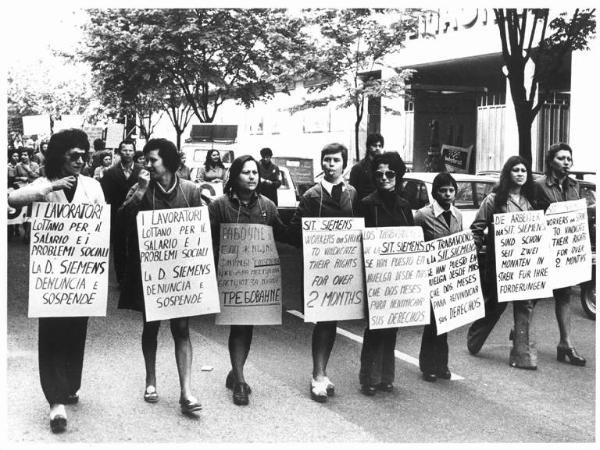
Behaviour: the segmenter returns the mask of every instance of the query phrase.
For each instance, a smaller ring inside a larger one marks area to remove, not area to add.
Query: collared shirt
[[[565,183],[561,184],[557,179],[551,176],[544,176],[536,180],[535,179],[536,190],[536,199],[538,203],[537,207],[546,210],[550,203],[580,199],[578,182],[571,177],[567,177],[566,182],[566,191],[565,188]]]
[[[173,177],[173,182],[172,186],[165,190],[160,183],[157,182],[156,184],[161,191],[165,194],[169,194],[173,192],[177,185],[178,178],[175,174]]]
[[[334,184],[325,180],[326,179],[321,179],[321,183],[323,187],[330,196],[332,195],[332,191]],[[342,184],[342,192],[346,190],[346,186],[343,180],[339,182]],[[336,185],[340,183],[335,183],[335,185]]]
[[[133,163],[129,165],[130,166],[126,168],[121,162],[120,164],[121,168],[126,179],[129,179],[133,171]]]
[[[434,199],[432,202],[432,206],[434,215],[437,218],[446,211],[443,207],[440,206],[438,202]],[[451,205],[449,209],[452,215],[456,218],[458,218],[455,206]]]

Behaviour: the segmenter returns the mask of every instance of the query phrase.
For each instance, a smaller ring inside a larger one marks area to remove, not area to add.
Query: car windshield
[[[494,186],[493,182],[474,181],[464,182],[457,182],[458,188],[455,201],[455,207],[461,209],[470,209],[479,208],[482,201],[492,190]]]

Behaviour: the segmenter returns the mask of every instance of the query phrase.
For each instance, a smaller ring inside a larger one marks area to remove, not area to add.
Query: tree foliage
[[[288,16],[283,10],[251,9],[106,9],[89,11],[90,23],[86,28],[86,48],[82,53],[83,58],[91,64],[96,81],[104,98],[119,105],[123,109],[138,112],[143,108],[148,113],[167,110],[172,121],[177,120],[176,131],[186,123],[186,114],[172,114],[174,99],[181,99],[184,108],[189,108],[201,122],[212,122],[220,106],[225,100],[232,99],[248,107],[256,101],[270,97],[285,81],[294,77],[297,56],[303,50],[302,20]]]
[[[569,52],[587,49],[589,40],[595,35],[595,9],[575,10],[572,14],[564,13],[550,21],[548,9],[494,9],[495,16],[501,39],[502,53],[511,90],[511,94],[515,109],[519,138],[519,154],[531,161],[532,157],[531,140],[531,127],[536,116],[548,96],[548,87]],[[532,77],[526,77],[528,67],[534,62]]]
[[[316,97],[307,99],[301,104],[291,109],[292,112],[317,106],[323,106],[335,101],[338,108],[353,107],[355,114],[355,137],[356,155],[358,159],[358,131],[364,114],[365,100],[371,97],[390,97],[403,95],[405,82],[413,72],[385,66],[384,61],[386,56],[399,51],[402,47],[407,35],[413,33],[418,23],[418,10],[368,9],[318,9],[306,12],[310,22],[316,26],[319,33],[313,44],[316,48],[311,54],[311,58],[306,60],[304,76],[321,82],[309,88],[309,92],[323,94]],[[382,76],[379,72],[382,68],[390,69],[391,76]],[[332,85],[341,88],[335,93],[330,92]]]

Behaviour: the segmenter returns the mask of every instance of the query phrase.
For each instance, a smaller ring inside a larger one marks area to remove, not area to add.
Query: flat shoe
[[[202,409],[202,407],[199,401],[192,397],[193,398],[184,399],[182,398],[181,397],[179,401],[182,413],[187,414],[193,413]]]
[[[155,387],[152,385],[148,385],[150,386],[147,386],[145,391],[144,394],[144,400],[149,403],[157,403],[159,398],[158,399],[158,394]]]
[[[362,384],[360,389],[362,394],[368,396],[373,396],[375,395],[377,390],[375,386],[373,385]]]
[[[50,427],[52,432],[55,433],[61,433],[65,431],[67,426],[67,418],[61,415],[57,415],[52,419],[50,421]]]
[[[437,378],[439,378],[449,380],[451,379],[451,372],[447,369],[440,371],[435,374]]]
[[[431,382],[435,382],[437,381],[437,377],[435,374],[431,373],[423,373],[422,377],[424,381]]]
[[[510,362],[510,366],[514,368],[518,368],[528,370],[537,370],[537,366],[533,365],[522,365],[518,364],[515,362]]]
[[[388,393],[393,391],[393,384],[391,383],[386,383],[382,382],[378,384],[377,383],[376,388],[379,390],[384,392],[388,392]]]
[[[248,391],[248,384],[239,382],[234,385],[233,390],[233,403],[240,406],[244,406],[249,404]]]
[[[328,396],[333,396],[335,393],[335,387],[328,377],[324,377],[324,380],[323,380],[326,384],[326,391]]]
[[[310,387],[311,399],[320,403],[326,402],[328,398],[327,391],[326,387],[327,387],[326,383],[323,381],[320,382],[316,380],[312,379]]]
[[[79,400],[79,396],[76,392],[75,394],[69,394],[67,397],[65,405],[66,404],[70,405],[77,404]]]

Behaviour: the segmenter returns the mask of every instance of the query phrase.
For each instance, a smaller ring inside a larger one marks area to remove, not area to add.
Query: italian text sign
[[[385,227],[363,229],[363,244],[370,329],[375,329],[430,324],[430,305],[428,292],[427,248],[428,244],[423,241],[423,232],[421,227]]]
[[[586,201],[582,199],[571,201],[552,203],[546,212],[546,218],[550,236],[550,255],[549,259],[550,271],[550,288],[555,289],[570,286],[590,280],[592,276],[592,259],[590,238],[589,234]]]
[[[105,204],[60,203],[33,203],[32,212],[30,251],[29,305],[28,317],[54,317],[105,316],[107,303],[109,260],[110,206]]]
[[[302,218],[304,267],[304,313],[306,322],[360,319],[365,317],[364,279],[361,231],[364,227],[364,218]]]
[[[428,242],[432,247],[430,251],[429,280],[429,293],[436,322],[438,335],[449,331],[474,321],[484,316],[485,314],[476,249],[471,232],[464,231],[449,236],[433,240]]]
[[[146,317],[150,321],[209,314],[219,312],[218,290],[213,255],[211,234],[207,206],[189,208],[140,211],[137,216],[137,224]]]
[[[221,313],[216,316],[216,323],[220,325],[280,325],[282,321],[282,299],[280,262],[271,226],[259,224],[221,224],[218,272],[218,279],[221,304]]]
[[[498,301],[503,302],[509,301],[528,300],[551,296],[552,292],[549,286],[548,250],[549,246],[546,222],[543,211],[520,211],[493,215],[494,219],[496,274]]]

